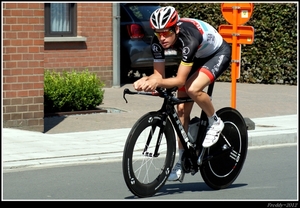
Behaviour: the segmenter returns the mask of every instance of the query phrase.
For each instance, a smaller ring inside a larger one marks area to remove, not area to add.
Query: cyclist
[[[191,97],[208,116],[208,127],[205,139],[202,145],[206,148],[216,143],[224,126],[223,122],[216,114],[213,105],[209,96],[203,91],[205,87],[216,80],[229,66],[231,59],[231,47],[213,27],[207,23],[203,21],[191,18],[180,18],[174,7],[166,6],[158,9],[153,12],[150,17],[150,23],[155,35],[152,40],[151,49],[154,59],[153,67],[154,71],[152,75],[143,77],[132,84],[136,91],[154,91],[158,87],[168,88],[179,87],[177,94],[178,97]],[[180,63],[175,77],[165,78],[165,57],[164,50],[168,48],[172,48],[182,52],[182,59]],[[181,158],[184,151],[183,146],[178,138],[179,159],[168,178],[169,181],[176,181],[178,180],[182,182],[184,175],[181,165]],[[187,132],[190,119],[190,115],[192,108],[194,102],[177,105],[177,109],[180,120]]]

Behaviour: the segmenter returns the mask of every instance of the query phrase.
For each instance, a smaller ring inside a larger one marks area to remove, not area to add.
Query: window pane
[[[50,6],[50,22],[51,26],[50,27],[52,32],[60,32],[62,31],[69,32],[71,31],[70,24],[70,4],[68,3],[51,3]]]
[[[133,5],[129,4],[126,6],[128,7],[130,12],[131,12],[132,17],[137,21],[149,21],[149,17],[151,16],[152,12],[154,12],[160,6],[150,5],[152,6],[141,4],[137,4]]]

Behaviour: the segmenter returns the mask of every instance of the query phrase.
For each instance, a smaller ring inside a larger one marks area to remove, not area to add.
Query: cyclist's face
[[[175,31],[171,29],[165,29],[157,30],[153,33],[157,36],[160,43],[164,48],[168,48],[174,44],[176,39],[177,28],[176,27]]]

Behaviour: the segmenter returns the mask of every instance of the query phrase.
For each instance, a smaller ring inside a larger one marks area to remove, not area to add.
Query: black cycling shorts
[[[231,61],[231,47],[224,39],[223,42],[219,49],[213,54],[208,57],[204,58],[196,58],[194,59],[194,63],[190,72],[188,78],[197,71],[201,71],[205,73],[210,77],[211,83],[215,81],[229,66]]]

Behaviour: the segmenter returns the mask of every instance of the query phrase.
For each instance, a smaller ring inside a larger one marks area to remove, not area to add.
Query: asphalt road
[[[174,200],[235,201],[255,201],[260,200],[265,202],[267,206],[267,201],[286,200],[292,202],[298,199],[297,175],[298,171],[297,160],[297,145],[275,145],[258,148],[250,148],[243,169],[235,182],[227,189],[215,191],[211,189],[204,183],[199,173],[193,176],[187,174],[183,183],[175,182],[167,182],[163,188],[153,197],[140,199],[136,198],[132,194],[127,188],[123,179],[121,161],[105,163],[85,163],[69,166],[50,167],[39,169],[35,168],[21,169],[13,171],[7,171],[3,173],[3,201],[20,200],[69,200],[109,200],[150,200],[154,201],[159,200]]]

